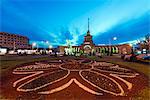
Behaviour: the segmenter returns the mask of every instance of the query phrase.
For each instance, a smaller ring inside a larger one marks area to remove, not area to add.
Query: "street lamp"
[[[52,51],[52,45],[49,45],[49,53],[53,52]]]
[[[114,38],[110,38],[109,41],[109,54],[110,56],[112,51],[111,48],[111,43],[112,39],[113,41],[117,40],[117,37],[112,37]]]
[[[37,46],[37,51],[38,49],[38,44]]]
[[[132,47],[133,45],[130,43],[129,45]]]
[[[49,46],[49,41],[41,41],[44,46],[45,51],[48,44]]]
[[[48,46],[49,45],[49,41],[45,41],[45,42],[47,45],[45,46]],[[45,49],[46,49],[46,48],[45,47]]]
[[[117,37],[113,37],[113,40],[117,40]]]
[[[52,47],[52,45],[49,45],[49,49],[53,48]]]
[[[14,52],[16,48],[16,44],[14,40],[13,47]]]
[[[135,53],[134,52],[133,44],[130,43],[129,45],[131,48],[131,54]]]
[[[36,45],[36,43],[34,41],[32,44],[32,50]]]

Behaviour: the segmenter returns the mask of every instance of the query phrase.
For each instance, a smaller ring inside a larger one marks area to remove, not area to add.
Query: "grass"
[[[117,64],[128,67],[129,68],[133,69],[144,74],[149,77],[150,77],[150,66],[147,64],[143,64],[135,62],[128,62],[121,59],[117,57],[113,58],[115,57],[107,57],[101,58],[93,56],[89,57],[87,57],[93,60],[101,61],[105,61],[110,62],[116,64]]]
[[[123,62],[119,61],[121,62],[117,61],[108,61],[116,64],[122,65],[135,70],[139,72],[143,73],[149,77],[150,77],[150,67],[148,65],[137,63],[132,62],[128,62],[124,61],[126,62]]]
[[[8,71],[8,70],[12,69],[16,66],[22,64],[32,62],[46,60],[55,59],[59,59],[57,58],[43,57],[36,58],[28,57],[24,57],[24,59],[20,59],[16,60],[16,59],[11,60],[13,59],[9,60],[1,60],[0,63],[1,68],[0,69],[1,69],[0,74],[3,75],[3,73]]]

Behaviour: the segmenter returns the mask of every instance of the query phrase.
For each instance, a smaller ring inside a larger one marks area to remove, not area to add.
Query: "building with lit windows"
[[[31,49],[32,46],[29,44],[29,39],[27,37],[15,34],[12,34],[4,32],[0,32],[0,48],[15,49]]]
[[[64,54],[68,54],[68,52],[78,53],[82,52],[81,53],[90,55],[101,54],[109,55],[112,54],[127,54],[131,53],[132,49],[132,48],[129,44],[113,45],[95,45],[92,39],[92,35],[90,34],[89,25],[89,21],[88,23],[88,29],[87,33],[84,37],[84,39],[83,43],[79,46],[70,46],[72,47],[66,46],[60,46],[58,47],[60,52],[60,53]],[[73,49],[70,51],[69,48]]]

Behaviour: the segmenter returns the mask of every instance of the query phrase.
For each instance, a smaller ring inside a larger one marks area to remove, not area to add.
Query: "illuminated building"
[[[31,45],[29,45],[29,39],[27,37],[15,34],[12,34],[4,32],[0,32],[0,46],[1,48],[14,49],[31,49]]]
[[[84,52],[82,53],[90,55],[101,54],[107,54],[105,55],[114,54],[127,54],[131,53],[131,48],[132,48],[129,44],[113,45],[96,45],[93,43],[92,36],[90,33],[89,26],[89,20],[88,23],[88,29],[87,33],[84,37],[84,42],[79,46],[71,46],[72,52],[77,53],[79,53]],[[70,47],[66,46],[59,46],[59,50],[61,54],[62,52],[62,54],[66,53],[66,50],[70,51],[67,49]]]

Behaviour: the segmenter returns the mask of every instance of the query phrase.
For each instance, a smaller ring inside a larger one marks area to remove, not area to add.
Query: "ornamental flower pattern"
[[[46,62],[47,63],[39,62],[31,65],[19,67],[13,70],[13,74],[20,75],[27,75],[17,80],[13,83],[13,87],[18,91],[25,92],[35,92],[39,94],[50,94],[61,91],[62,90],[70,86],[73,82],[77,84],[79,87],[88,92],[95,95],[102,95],[105,93],[112,95],[119,96],[125,96],[126,94],[125,90],[129,90],[129,92],[132,88],[133,84],[126,79],[129,78],[134,78],[139,74],[129,69],[121,67],[118,65],[106,62],[102,62],[94,61],[87,59],[72,59],[68,60],[58,60]],[[42,89],[49,86],[53,87],[52,86],[53,84],[61,82],[69,77],[71,73],[74,73],[72,72],[78,73],[78,74],[82,80],[82,82],[81,82],[75,77],[72,78],[68,81],[60,86],[54,88],[48,89]],[[88,84],[94,88],[98,90],[94,90],[82,83],[83,81]],[[122,83],[126,85],[127,89],[124,89],[126,88],[122,86]]]

